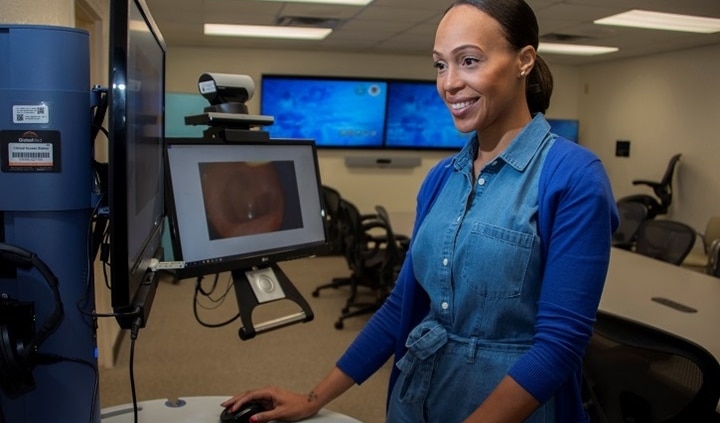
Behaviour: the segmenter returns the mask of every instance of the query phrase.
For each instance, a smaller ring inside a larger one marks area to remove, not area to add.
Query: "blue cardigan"
[[[555,396],[558,423],[587,421],[580,397],[582,358],[590,337],[606,274],[610,254],[611,236],[618,223],[617,211],[608,179],[600,160],[588,150],[568,140],[557,138],[548,153],[539,182],[539,231],[545,265],[533,346],[510,370],[509,375],[541,403]],[[357,383],[365,381],[393,355],[395,364],[406,352],[405,341],[409,333],[429,312],[429,299],[413,275],[412,257],[408,254],[394,288],[382,308],[377,311],[337,363],[338,367]],[[452,156],[441,160],[429,173],[417,194],[416,217],[413,235],[454,168],[451,164]],[[398,370],[394,365],[389,384],[390,393],[398,375]]]

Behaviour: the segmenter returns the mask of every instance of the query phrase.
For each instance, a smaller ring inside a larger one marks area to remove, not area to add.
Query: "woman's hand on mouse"
[[[308,394],[300,394],[276,387],[267,387],[264,388],[237,394],[222,403],[221,406],[228,408],[233,412],[240,408],[244,404],[250,401],[258,401],[262,403],[267,410],[252,416],[251,422],[256,423],[268,422],[272,420],[295,421],[310,417],[318,412],[322,406],[317,399],[316,395],[312,392]]]

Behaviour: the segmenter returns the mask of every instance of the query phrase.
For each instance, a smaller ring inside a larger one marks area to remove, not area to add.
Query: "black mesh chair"
[[[612,242],[613,246],[628,250],[632,250],[635,244],[639,227],[647,218],[648,209],[644,204],[634,201],[618,201],[617,206],[619,214],[619,225],[613,235]]]
[[[372,228],[382,226],[375,214],[361,214],[353,203],[343,197],[338,198],[337,218],[338,244],[351,272],[351,277],[335,277],[328,283],[317,286],[310,295],[317,298],[322,290],[330,288],[337,289],[341,287],[351,287],[350,299],[353,299],[357,291],[358,279],[363,273],[358,270],[364,267],[372,268],[375,264],[380,262],[382,240],[374,239],[369,232]]]
[[[646,220],[640,225],[637,235],[637,241],[635,245],[635,252],[674,264],[680,265],[693,247],[696,239],[696,233],[694,229],[688,225],[677,221],[667,220]]]
[[[324,219],[325,227],[328,238],[329,247],[328,254],[333,255],[343,254],[343,239],[341,231],[340,206],[341,195],[337,190],[331,187],[323,185],[321,188],[321,194],[325,212]]]
[[[633,180],[632,185],[647,185],[652,189],[656,197],[645,194],[637,194],[621,198],[620,201],[633,201],[642,203],[648,208],[648,218],[651,219],[659,215],[667,214],[672,201],[673,192],[672,185],[674,172],[681,158],[681,154],[675,154],[670,160],[661,181],[658,182],[645,180]]]
[[[598,312],[593,334],[585,354],[583,366],[584,382],[584,403],[593,423],[698,423],[715,421],[715,409],[720,398],[720,364],[711,353],[694,343],[651,327],[605,313]]]
[[[383,206],[376,206],[377,218],[374,222],[361,221],[357,209],[353,209],[351,204],[345,204],[350,209],[348,215],[353,219],[357,219],[354,247],[348,246],[354,253],[351,262],[353,290],[335,325],[335,329],[343,329],[345,320],[352,317],[374,313],[383,303],[392,289],[405,256],[405,247],[407,243],[407,237],[403,236],[398,239],[392,228],[388,214]],[[369,299],[360,299],[358,289],[364,287],[369,288]],[[368,245],[372,246],[369,250]]]
[[[708,254],[708,259],[707,274],[720,278],[720,239],[715,239],[712,243],[709,249]]]

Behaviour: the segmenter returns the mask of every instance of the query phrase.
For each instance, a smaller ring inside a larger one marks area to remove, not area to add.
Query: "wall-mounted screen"
[[[386,101],[387,83],[381,80],[350,79],[269,75],[263,75],[261,83],[261,115],[273,116],[275,120],[274,124],[264,128],[274,138],[314,139],[318,147],[359,148],[382,148]]]
[[[551,132],[552,132],[562,137],[577,143],[579,136],[579,121],[574,119],[547,119],[547,120],[551,127]]]
[[[456,129],[447,107],[438,94],[435,81],[389,81],[388,86],[388,93],[387,114],[384,147],[391,148],[424,149],[447,149],[458,150],[464,146],[471,137],[472,133],[463,133]]]
[[[321,251],[327,247],[320,189],[320,184],[316,152],[313,142],[305,140],[275,141],[268,143],[247,142],[214,144],[204,139],[183,141],[168,139],[167,156],[170,188],[169,213],[175,259],[185,261],[185,268],[178,272],[181,277],[189,277],[271,264],[278,261],[307,256]]]

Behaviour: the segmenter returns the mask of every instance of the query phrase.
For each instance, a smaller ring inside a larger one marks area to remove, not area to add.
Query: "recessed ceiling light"
[[[332,32],[332,28],[289,27],[291,26],[269,26],[247,25],[209,24],[204,24],[204,35],[211,35],[244,37],[267,38],[277,38],[296,39],[317,40],[324,39]]]
[[[618,51],[620,48],[613,47],[582,45],[570,44],[546,43],[540,42],[538,49],[538,53],[548,53],[572,55],[581,55],[585,56],[594,55],[605,54]]]
[[[626,12],[593,21],[597,24],[652,29],[689,32],[702,33],[714,33],[720,31],[720,19],[695,16],[674,14],[640,10],[631,10]]]
[[[363,6],[367,5],[374,0],[264,0],[267,1],[278,1],[300,3],[316,3],[329,4],[344,5],[359,6]]]

